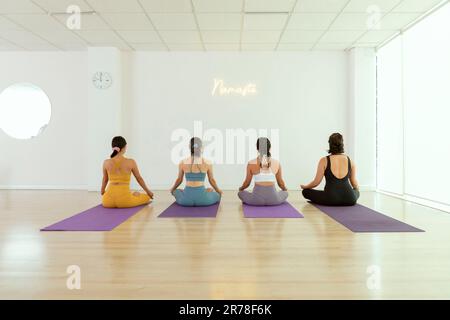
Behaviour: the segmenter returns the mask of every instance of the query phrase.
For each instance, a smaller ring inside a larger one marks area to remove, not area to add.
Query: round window
[[[10,86],[1,92],[0,97],[0,128],[8,135],[17,139],[30,139],[40,135],[49,123],[51,116],[51,104],[49,98],[41,88],[29,83],[19,83]]]

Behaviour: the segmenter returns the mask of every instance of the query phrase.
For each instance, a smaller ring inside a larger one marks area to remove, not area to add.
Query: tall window
[[[450,205],[450,191],[448,183],[450,179],[450,97],[450,4],[447,4],[380,49],[377,55],[378,91],[377,117],[378,153],[377,165],[378,189],[402,195],[410,196],[444,205]]]

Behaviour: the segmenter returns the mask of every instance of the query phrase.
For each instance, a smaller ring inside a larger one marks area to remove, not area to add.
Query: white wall
[[[111,153],[111,137],[118,135],[123,135],[122,126],[123,121],[122,116],[124,105],[124,97],[122,57],[121,51],[116,48],[104,47],[106,48],[89,48],[88,53],[88,76],[84,84],[88,89],[88,138],[87,143],[89,152],[88,171],[88,180],[87,182],[89,190],[96,190],[102,178],[102,163],[106,156]],[[91,81],[93,75],[98,72],[108,72],[112,78],[112,85],[107,89],[99,89],[94,86]]]
[[[52,104],[52,113],[50,122],[43,134],[31,140],[17,140],[9,137],[0,129],[0,144],[2,152],[0,159],[0,187],[33,188],[85,188],[87,175],[87,92],[86,80],[87,64],[87,56],[83,53],[60,53],[48,52],[44,53],[2,52],[0,56],[0,91],[12,84],[19,82],[30,82],[42,88],[48,96]]]
[[[347,148],[349,153],[356,165],[357,178],[361,188],[371,190],[375,189],[376,181],[376,54],[374,48],[353,48],[348,55],[349,63],[349,72],[348,76],[349,94],[347,123],[348,127],[348,133],[346,141]]]
[[[101,182],[101,160],[109,156],[111,135],[124,134],[129,142],[129,155],[138,161],[143,175],[153,188],[167,188],[172,184],[176,174],[176,165],[171,162],[171,149],[177,142],[170,141],[174,129],[183,128],[192,132],[195,120],[203,120],[204,129],[218,128],[217,134],[225,134],[225,129],[279,129],[279,146],[275,145],[284,168],[285,178],[289,188],[295,188],[313,178],[318,159],[326,154],[329,133],[338,131],[349,137],[346,143],[348,150],[354,150],[351,135],[356,136],[359,129],[349,124],[354,104],[349,107],[350,98],[355,96],[349,90],[350,72],[348,54],[343,52],[251,53],[154,53],[144,52],[122,53],[109,49],[96,49],[88,52],[72,53],[0,53],[0,64],[2,71],[0,82],[2,89],[13,82],[30,81],[45,89],[52,102],[52,118],[49,126],[41,136],[31,141],[17,141],[0,133],[0,141],[8,152],[8,157],[2,157],[0,164],[2,172],[0,184],[5,187],[29,186],[34,187],[80,188],[98,189]],[[211,92],[214,78],[223,78],[228,85],[240,85],[250,81],[256,84],[258,92],[256,96],[238,97],[212,97]],[[217,164],[215,168],[217,180],[223,188],[237,189],[244,176],[244,164],[228,165]],[[91,78],[94,71],[107,71],[113,74],[113,87],[104,92],[93,88]],[[361,176],[370,178],[359,179],[362,185],[370,184],[371,168],[363,165],[359,170]],[[365,60],[364,66],[356,69],[367,76],[369,62]],[[361,60],[353,60],[352,71],[356,65]],[[249,142],[253,150],[254,139]],[[245,159],[256,154],[246,154]]]
[[[168,188],[175,180],[177,167],[171,160],[171,148],[177,143],[171,141],[171,133],[178,128],[184,128],[193,133],[194,120],[203,120],[204,129],[215,128],[224,134],[226,129],[279,129],[279,154],[283,167],[286,182],[289,188],[298,188],[299,184],[309,182],[313,177],[319,158],[326,154],[328,134],[337,131],[345,133],[347,109],[347,61],[346,52],[281,53],[254,54],[250,53],[152,53],[138,52],[132,56],[131,70],[133,82],[130,107],[132,125],[127,135],[129,140],[129,153],[138,159],[142,170],[149,179],[151,185],[161,188]],[[256,84],[258,92],[256,96],[238,97],[219,97],[210,95],[214,78],[220,78],[230,85],[244,84],[250,81]],[[235,189],[243,182],[245,164],[227,165],[218,164],[215,169],[217,180],[222,187]]]

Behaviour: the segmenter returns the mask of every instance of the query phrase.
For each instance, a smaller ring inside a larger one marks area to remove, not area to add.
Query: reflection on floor
[[[40,228],[98,204],[100,194],[81,191],[0,191],[0,298],[42,298],[84,299],[99,298],[147,299],[347,299],[450,298],[450,214],[373,192],[362,192],[360,203],[426,231],[421,233],[354,234],[304,201],[298,192],[290,192],[290,202],[305,215],[305,219],[244,219],[239,201],[234,191],[225,193],[216,219],[158,219],[157,215],[173,201],[168,192],[156,192],[156,201],[111,232],[38,232]],[[81,267],[81,290],[68,290],[66,284],[69,275],[65,272],[70,264]]]

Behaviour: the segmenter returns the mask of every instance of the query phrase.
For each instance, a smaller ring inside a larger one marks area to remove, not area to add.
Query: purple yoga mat
[[[353,206],[325,206],[312,203],[310,203],[329,216],[333,219],[354,232],[364,233],[365,232],[424,232],[424,230],[419,229],[407,224],[387,216],[364,206],[357,204]]]
[[[68,218],[40,230],[43,231],[110,231],[128,219],[147,205],[130,208],[105,208],[101,205],[94,207]]]
[[[219,206],[219,203],[210,206],[200,207],[187,207],[181,206],[174,202],[157,217],[162,218],[215,218],[217,214]]]
[[[243,212],[245,218],[303,218],[303,215],[295,208],[287,202],[282,203],[284,204],[273,206],[251,206],[243,203]]]

